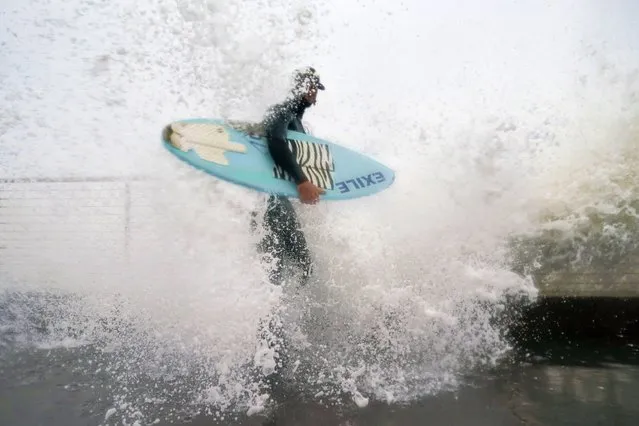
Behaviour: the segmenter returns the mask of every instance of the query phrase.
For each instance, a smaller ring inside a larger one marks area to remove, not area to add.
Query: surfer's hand
[[[306,204],[316,204],[319,200],[319,196],[325,193],[325,191],[315,185],[311,182],[307,180],[298,185],[297,188],[299,195],[301,201]]]

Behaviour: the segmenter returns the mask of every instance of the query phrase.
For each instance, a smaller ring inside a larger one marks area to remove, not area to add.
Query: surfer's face
[[[304,97],[305,101],[310,105],[314,105],[316,103],[317,95],[317,88],[313,87],[306,93]]]

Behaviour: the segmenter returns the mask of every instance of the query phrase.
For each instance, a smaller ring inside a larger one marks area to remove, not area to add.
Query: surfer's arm
[[[296,184],[298,185],[308,180],[301,169],[288,146],[286,139],[278,137],[268,137],[268,148],[275,164],[279,166],[291,176]]]
[[[324,189],[319,188],[305,176],[289,148],[285,139],[279,138],[268,138],[268,146],[275,163],[281,167],[292,176],[296,184],[300,199],[303,203],[310,204],[316,204],[319,200],[319,196],[325,193]]]
[[[271,116],[266,130],[266,136],[269,152],[275,164],[279,166],[293,178],[294,182],[298,185],[308,180],[301,169],[289,147],[286,138],[288,122],[286,111],[278,111]]]

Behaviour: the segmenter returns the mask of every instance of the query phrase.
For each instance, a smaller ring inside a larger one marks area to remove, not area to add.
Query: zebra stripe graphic
[[[333,159],[327,144],[320,144],[297,140],[287,139],[289,148],[295,157],[303,172],[312,183],[323,189],[330,190],[334,188],[334,182],[332,174],[334,167]],[[276,165],[274,168],[274,177],[279,179],[292,180],[290,176],[281,167]]]

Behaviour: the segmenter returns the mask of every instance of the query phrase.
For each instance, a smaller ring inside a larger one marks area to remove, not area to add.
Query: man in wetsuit
[[[272,106],[266,113],[263,123],[269,151],[276,165],[280,166],[293,180],[302,202],[308,204],[316,204],[324,190],[316,186],[305,176],[287,142],[286,133],[289,130],[306,133],[302,123],[302,119],[306,109],[315,104],[318,90],[325,90],[324,86],[320,81],[319,76],[311,66],[303,69],[295,71],[291,95],[282,103]],[[287,197],[271,195],[268,200],[264,220],[266,235],[261,243],[261,249],[273,256],[275,263],[270,279],[273,284],[281,284],[284,258],[291,259],[302,272],[304,285],[312,271],[312,261],[305,237],[292,204]]]

